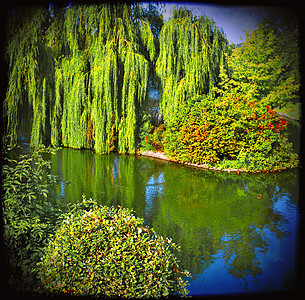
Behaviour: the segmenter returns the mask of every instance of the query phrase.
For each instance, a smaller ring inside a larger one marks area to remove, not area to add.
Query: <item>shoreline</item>
[[[300,122],[302,120],[297,119],[286,114],[281,112],[277,112],[279,116],[282,116],[294,121]]]
[[[142,156],[150,157],[168,161],[171,162],[177,163],[179,164],[193,167],[207,170],[211,170],[220,172],[235,173],[239,174],[240,173],[252,173],[244,169],[221,169],[209,166],[205,164],[198,165],[198,164],[191,163],[187,162],[175,161],[170,158],[166,156],[164,152],[163,152],[143,151],[143,152],[138,153]]]

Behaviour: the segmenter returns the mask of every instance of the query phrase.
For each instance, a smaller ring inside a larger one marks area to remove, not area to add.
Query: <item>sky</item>
[[[217,26],[222,27],[230,43],[238,44],[245,41],[245,30],[251,30],[255,29],[260,19],[268,16],[279,17],[283,15],[296,13],[292,9],[288,7],[266,6],[250,6],[216,5],[200,3],[184,2],[178,2],[179,5],[185,6],[189,9],[193,9],[193,11],[196,15],[200,16],[203,10],[206,15],[212,18],[215,22]],[[170,4],[166,3],[163,9],[165,12],[164,16],[166,20],[171,16],[171,12],[177,4],[177,2],[172,1]]]

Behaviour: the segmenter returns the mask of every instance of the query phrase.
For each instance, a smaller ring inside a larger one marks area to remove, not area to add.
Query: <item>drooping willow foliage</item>
[[[223,31],[216,26],[213,20],[203,14],[199,17],[193,16],[191,11],[180,7],[173,11],[173,17],[167,24],[163,26],[160,36],[160,53],[157,62],[157,72],[161,79],[163,92],[161,106],[165,122],[169,124],[179,108],[179,104],[198,95],[213,93],[212,87],[217,85],[219,78],[220,66],[226,67],[226,56],[225,55],[228,51],[228,42]]]
[[[27,111],[28,122],[31,122],[31,146],[38,146],[43,144],[60,145],[79,149],[84,148],[94,149],[97,153],[108,153],[115,150],[121,153],[133,153],[140,143],[139,132],[144,120],[147,96],[148,78],[159,76],[163,93],[161,104],[165,122],[170,122],[180,103],[198,94],[209,94],[213,86],[217,84],[220,66],[226,64],[224,54],[227,48],[227,41],[223,32],[206,16],[194,17],[191,11],[179,8],[174,11],[173,18],[164,25],[160,34],[152,24],[163,20],[158,17],[145,17],[139,4],[128,5],[124,4],[113,5],[104,4],[100,5],[70,5],[63,8],[49,8],[33,7],[14,11],[8,25],[8,38],[7,57],[9,68],[9,82],[4,107],[6,124],[5,143],[12,145],[17,144],[17,132],[22,115]]]
[[[52,97],[54,79],[52,70],[54,70],[54,61],[50,55],[49,50],[44,44],[44,25],[47,15],[42,9],[33,8],[24,11],[22,19],[16,17],[10,19],[9,23],[8,38],[8,45],[6,54],[9,68],[9,79],[6,97],[4,104],[4,111],[6,114],[6,140],[9,145],[16,145],[17,137],[17,130],[21,112],[29,108],[32,110],[32,144],[41,144],[46,133],[47,103]],[[18,15],[18,10],[14,12]]]
[[[120,152],[134,152],[137,142],[137,132],[142,121],[147,91],[148,74],[152,62],[156,60],[155,42],[148,21],[140,19],[136,20],[130,6],[108,4],[96,6],[73,6],[51,12],[42,8],[32,8],[22,19],[23,24],[13,24],[18,18],[12,18],[9,35],[7,53],[9,64],[9,85],[5,102],[5,108],[7,124],[6,141],[9,145],[16,144],[19,115],[23,106],[30,107],[33,113],[32,122],[31,145],[36,146],[48,142],[54,145],[61,145],[76,148],[92,148],[101,153],[107,153],[115,148]]]

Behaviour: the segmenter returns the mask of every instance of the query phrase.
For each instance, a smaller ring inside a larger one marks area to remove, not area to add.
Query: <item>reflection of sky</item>
[[[113,162],[112,175],[114,180],[116,179],[118,180],[119,169],[119,165],[118,158],[119,157],[115,156]]]
[[[61,192],[60,193],[63,198],[65,195],[65,184],[63,180],[62,179],[61,186]]]
[[[162,194],[163,190],[164,178],[164,174],[162,173],[157,177],[154,176],[154,175],[150,177],[146,184],[145,195],[146,204],[146,208],[147,212],[148,212],[154,209],[154,199],[160,195]]]
[[[289,199],[289,195],[282,195],[276,202],[273,207],[278,213],[284,215],[288,223],[284,222],[281,229],[287,233],[286,237],[281,239],[276,236],[276,233],[272,232],[266,227],[261,232],[268,244],[268,249],[266,253],[261,253],[257,251],[257,257],[259,262],[259,266],[263,271],[261,275],[257,277],[258,283],[251,275],[246,277],[247,285],[242,285],[242,279],[237,279],[232,276],[227,276],[227,265],[224,258],[222,249],[213,256],[214,262],[201,274],[196,274],[197,277],[188,288],[190,294],[194,296],[198,295],[219,294],[223,291],[227,294],[232,293],[255,292],[260,292],[276,290],[281,291],[287,288],[293,284],[290,279],[295,278],[295,269],[297,262],[295,262],[297,247],[299,220],[299,213],[296,206]],[[231,236],[224,236],[223,241],[229,240]],[[292,247],[288,245],[296,245],[296,247]]]

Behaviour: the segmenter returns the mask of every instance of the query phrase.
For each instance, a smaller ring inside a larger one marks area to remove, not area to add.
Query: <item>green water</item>
[[[82,194],[95,199],[102,205],[119,205],[133,209],[136,216],[144,218],[147,225],[153,227],[160,235],[168,237],[181,246],[181,251],[178,255],[182,266],[192,272],[189,288],[191,295],[284,290],[291,288],[296,278],[295,270],[299,217],[298,198],[299,184],[298,169],[275,174],[230,174],[200,170],[156,159],[116,154],[106,155],[95,154],[88,150],[76,150],[63,148],[54,154],[44,155],[53,162],[51,172],[72,183],[57,186],[58,202],[77,202],[82,200]]]
[[[95,199],[102,205],[119,205],[133,209],[136,216],[144,218],[146,225],[154,228],[158,234],[168,237],[181,246],[181,250],[178,254],[182,267],[189,270],[192,274],[188,288],[192,296],[198,295],[286,291],[293,288],[297,280],[299,229],[300,220],[299,195],[299,169],[273,174],[231,174],[202,170],[151,158],[115,154],[105,155],[98,155],[89,150],[76,150],[64,148],[52,154],[44,154],[44,158],[52,161],[51,172],[61,177],[64,181],[56,187],[57,202],[80,202],[83,194]],[[300,152],[300,124],[289,123],[290,141],[293,142],[295,151]],[[20,145],[25,147],[22,152],[28,151],[28,140],[20,135],[19,140]]]

